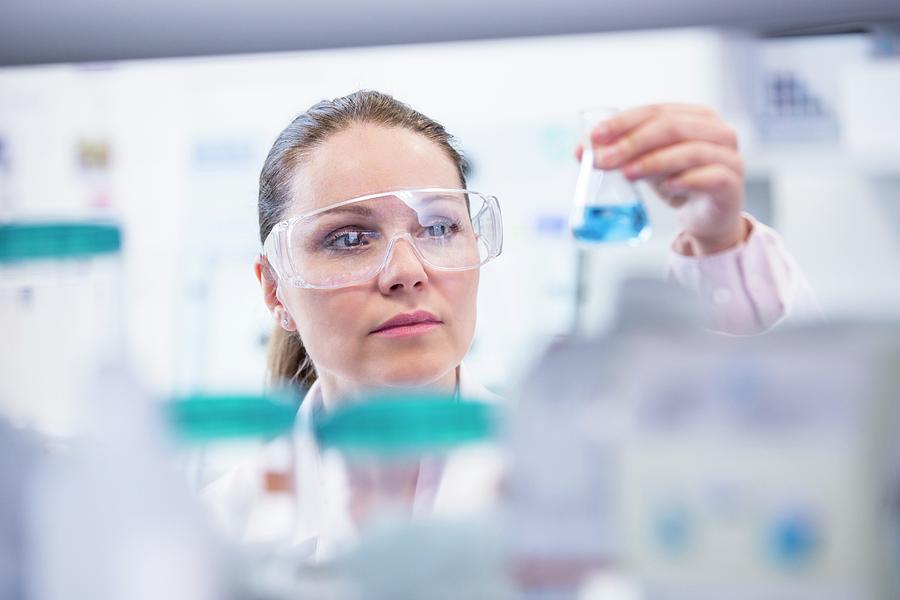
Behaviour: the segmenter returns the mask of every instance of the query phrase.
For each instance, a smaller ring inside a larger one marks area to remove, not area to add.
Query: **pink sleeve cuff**
[[[795,264],[783,246],[780,236],[772,229],[745,214],[751,225],[751,231],[747,240],[732,248],[716,254],[699,257],[684,256],[672,250],[670,254],[670,276],[698,295],[707,317],[708,325],[714,330],[734,334],[753,334],[769,329],[788,314],[801,277]]]

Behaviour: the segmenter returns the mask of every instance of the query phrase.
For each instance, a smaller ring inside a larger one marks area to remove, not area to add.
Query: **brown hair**
[[[264,241],[275,225],[280,221],[291,202],[292,177],[314,150],[332,135],[353,125],[365,123],[406,129],[421,134],[439,146],[455,164],[460,178],[461,186],[465,187],[469,166],[452,137],[442,125],[386,94],[374,91],[361,90],[346,96],[319,102],[297,117],[280,133],[268,154],[260,175],[258,203],[260,241]],[[309,387],[316,379],[315,368],[306,352],[299,335],[276,326],[269,343],[268,373],[270,380],[288,380],[303,387]],[[275,280],[274,273],[264,265],[263,276]]]

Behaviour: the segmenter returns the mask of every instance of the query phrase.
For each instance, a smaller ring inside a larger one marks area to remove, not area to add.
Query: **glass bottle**
[[[21,508],[14,517],[20,528],[23,596],[39,600],[141,598],[209,600],[223,597],[222,571],[214,544],[202,521],[202,515],[172,468],[157,404],[133,373],[127,356],[123,320],[122,232],[116,223],[87,220],[40,220],[23,218],[0,223],[0,330],[4,333],[0,364],[0,422],[12,430],[26,433],[40,446],[39,455],[19,493]],[[0,470],[0,488],[7,489],[11,483],[8,474]],[[8,522],[10,507],[4,509],[0,521]]]
[[[122,318],[121,231],[114,222],[20,219],[0,223],[0,326],[4,339],[0,369],[0,416],[15,426],[34,430],[44,435],[63,440],[85,434],[93,425],[97,407],[86,394],[99,368],[117,361],[124,353]]]

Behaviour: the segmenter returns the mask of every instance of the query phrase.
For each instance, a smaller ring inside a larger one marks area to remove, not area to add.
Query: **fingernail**
[[[605,122],[601,122],[594,127],[592,137],[597,140],[601,140],[607,138],[610,133],[610,129]]]
[[[622,169],[622,173],[627,177],[633,179],[641,176],[642,170],[640,163],[633,163],[626,166]]]
[[[597,153],[597,160],[601,165],[608,166],[615,162],[621,155],[621,149],[616,145],[612,146],[607,146],[600,149]]]

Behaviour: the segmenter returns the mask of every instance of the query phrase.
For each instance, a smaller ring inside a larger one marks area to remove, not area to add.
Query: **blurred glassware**
[[[87,387],[101,365],[121,359],[124,349],[121,308],[122,281],[120,260],[121,234],[115,223],[59,221],[15,221],[0,224],[0,326],[4,339],[0,369],[0,414],[16,426],[31,428],[45,434],[65,438],[83,433],[96,415],[89,403],[85,405]]]
[[[501,417],[497,406],[476,401],[441,396],[397,394],[373,396],[316,416],[308,426],[322,453],[323,481],[330,511],[326,519],[328,528],[321,541],[324,558],[342,556],[357,547],[358,542],[413,522],[470,522],[496,510],[504,461],[495,439]]]
[[[199,491],[224,473],[215,473],[216,462],[237,456],[249,480],[242,482],[251,488],[241,490],[258,505],[250,538],[244,533],[228,541],[252,547],[251,551],[266,552],[289,541],[295,530],[297,505],[295,483],[296,451],[293,437],[299,397],[288,387],[261,395],[197,393],[173,399],[165,404],[168,424],[178,444],[178,452],[184,457],[192,488]],[[226,528],[222,532],[227,538],[236,534]]]
[[[71,441],[63,451],[54,453],[37,469],[28,490],[26,573],[30,598],[37,600],[62,600],[70,598],[90,598],[97,600],[166,598],[172,600],[217,600],[224,597],[226,575],[218,545],[206,526],[204,516],[176,471],[158,403],[144,392],[125,365],[109,365],[98,371],[87,391],[84,402],[96,404],[98,416],[85,436]]]
[[[159,598],[203,600],[223,597],[217,554],[198,510],[173,467],[158,404],[142,389],[128,366],[122,324],[121,232],[115,224],[83,221],[16,221],[0,224],[0,326],[6,335],[0,378],[0,415],[17,427],[31,430],[45,451],[23,486],[22,537],[22,572],[28,599],[49,600],[68,598]]]

